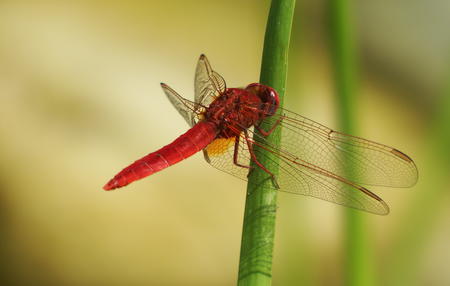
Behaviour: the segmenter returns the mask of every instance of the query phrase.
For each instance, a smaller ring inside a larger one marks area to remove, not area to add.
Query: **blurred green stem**
[[[357,60],[355,44],[355,28],[353,24],[352,5],[352,1],[348,0],[331,0],[329,3],[329,9],[331,36],[331,49],[338,107],[338,116],[340,124],[340,128],[343,132],[351,134],[356,132],[357,129],[354,111],[356,110],[357,68]],[[344,270],[345,280],[344,285],[374,285],[373,260],[372,247],[369,246],[369,234],[365,227],[366,223],[363,214],[357,211],[350,209],[346,209],[345,248],[345,257],[346,261]],[[349,173],[351,177],[351,169]]]
[[[433,233],[448,205],[450,199],[448,174],[450,173],[450,73],[449,70],[442,96],[436,105],[435,116],[432,121],[425,145],[427,152],[425,158],[421,163],[419,183],[415,189],[415,197],[409,205],[407,210],[398,224],[398,232],[391,245],[385,255],[387,259],[386,267],[388,285],[421,285],[420,277],[423,258],[422,256],[426,246]]]
[[[239,270],[238,285],[271,285],[272,267],[272,257],[274,242],[276,207],[276,192],[273,188],[272,182],[264,171],[255,166],[249,177],[244,217]],[[295,4],[295,0],[272,0],[265,35],[261,69],[260,82],[273,88],[280,94],[280,106],[282,106],[286,83],[287,73],[288,51]],[[279,145],[281,131],[277,128],[271,135],[265,138],[274,145]],[[257,158],[261,163],[267,167],[271,166],[270,161],[277,161],[276,157],[268,152],[264,158]],[[277,169],[269,169],[275,176],[279,173]],[[260,150],[257,152],[265,152]]]

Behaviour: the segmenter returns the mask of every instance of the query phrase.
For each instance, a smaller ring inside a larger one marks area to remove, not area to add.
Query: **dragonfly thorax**
[[[218,137],[227,138],[237,136],[245,129],[249,128],[259,122],[264,118],[264,114],[259,110],[263,104],[260,97],[244,89],[236,88],[228,88],[223,94],[212,102],[204,114],[206,120],[216,123],[219,131]]]

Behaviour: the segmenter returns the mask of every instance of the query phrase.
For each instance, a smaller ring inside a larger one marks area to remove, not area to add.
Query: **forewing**
[[[198,105],[206,107],[226,90],[226,84],[224,79],[216,72],[212,69],[208,60],[205,55],[202,54],[199,59],[197,65],[195,75],[194,85],[195,93],[195,101]]]
[[[281,109],[281,115],[268,118],[266,127],[272,125],[281,117],[282,136],[281,143],[281,150],[290,156],[296,162],[300,164],[309,163],[341,177],[348,177],[353,181],[361,184],[396,187],[409,187],[417,183],[418,171],[412,159],[398,150],[388,146],[358,137],[340,133],[286,109]]]
[[[186,121],[191,126],[195,125],[196,121],[197,121],[197,113],[195,112],[196,108],[195,103],[180,96],[180,95],[167,85],[163,83],[160,84],[162,88],[169,100],[175,108]]]

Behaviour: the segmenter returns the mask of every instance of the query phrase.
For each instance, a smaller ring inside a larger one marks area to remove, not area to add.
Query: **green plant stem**
[[[449,70],[442,96],[436,105],[433,118],[426,142],[426,155],[422,161],[419,176],[419,183],[414,189],[414,199],[408,204],[408,208],[399,223],[397,228],[398,232],[393,239],[393,243],[387,250],[385,255],[387,262],[385,266],[387,279],[387,285],[421,285],[420,277],[424,251],[436,227],[440,226],[438,221],[444,215],[449,203],[449,191],[450,186],[448,176],[450,169],[450,73]]]
[[[261,169],[255,166],[250,174],[247,190],[247,195],[245,207],[239,269],[238,285],[242,286],[253,285],[271,285],[272,275],[272,257],[274,242],[277,192],[273,188],[273,184],[266,173]],[[261,69],[260,82],[272,87],[280,94],[280,106],[282,106],[286,83],[287,73],[288,50],[295,4],[295,0],[272,0],[265,35]],[[279,170],[269,167],[274,165],[272,160],[277,161],[277,157],[266,151],[264,158],[257,159],[276,176]],[[266,139],[274,145],[279,145],[281,133],[278,128]],[[264,152],[264,150],[255,150],[255,152]]]
[[[357,128],[354,111],[357,100],[356,96],[357,82],[357,60],[355,44],[354,27],[352,23],[351,4],[351,0],[331,0],[329,3],[329,10],[331,30],[331,49],[338,107],[338,116],[341,130],[346,133],[356,133]],[[369,246],[369,234],[365,227],[366,223],[364,217],[365,214],[349,209],[346,210],[345,247],[345,258],[346,260],[344,273],[345,277],[344,285],[374,285],[373,260],[372,247]],[[348,174],[351,176],[351,169]]]

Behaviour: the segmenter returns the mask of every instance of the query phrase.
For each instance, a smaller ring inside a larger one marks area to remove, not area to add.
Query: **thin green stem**
[[[354,26],[352,22],[352,9],[350,0],[331,0],[329,3],[329,8],[331,35],[331,53],[332,55],[338,107],[338,114],[341,130],[346,133],[356,133],[356,122],[354,112],[357,100],[356,94],[357,84],[357,60],[355,44]],[[346,260],[344,273],[345,277],[344,285],[375,285],[374,276],[373,254],[371,252],[372,247],[369,246],[370,239],[363,214],[353,210],[349,209],[346,212],[346,220],[345,257]],[[352,170],[349,170],[350,177]]]
[[[392,244],[386,252],[386,266],[387,285],[417,285],[421,284],[419,277],[425,249],[435,228],[439,226],[439,218],[447,209],[450,196],[448,192],[450,185],[447,177],[450,171],[450,72],[449,71],[442,95],[437,103],[430,129],[425,145],[427,153],[421,163],[420,183],[414,191],[415,196],[397,227],[398,233],[394,238]]]
[[[272,275],[272,257],[274,242],[277,192],[273,188],[273,182],[263,170],[255,166],[249,177],[244,217],[239,270],[238,285],[242,286],[253,285],[271,285]],[[280,106],[282,106],[285,91],[287,74],[288,50],[295,4],[295,0],[272,0],[265,35],[261,69],[260,82],[273,88],[280,94]],[[259,162],[265,166],[276,176],[278,171],[273,162],[277,162],[278,158],[271,153],[263,150],[257,150],[255,145],[255,154],[264,153],[264,156],[258,156]],[[274,145],[279,145],[281,134],[277,128],[271,135],[265,138]]]

